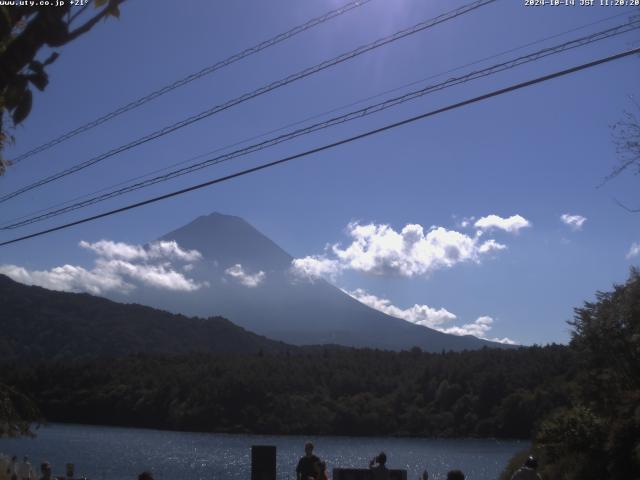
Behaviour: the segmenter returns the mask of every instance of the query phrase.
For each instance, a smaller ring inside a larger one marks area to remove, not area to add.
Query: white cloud
[[[338,261],[329,259],[323,256],[308,256],[303,258],[295,259],[292,262],[291,270],[296,276],[309,279],[324,277],[333,277],[341,271],[341,267]]]
[[[94,251],[99,257],[129,260],[139,260],[146,261],[160,259],[168,259],[189,262],[197,261],[202,258],[201,254],[196,250],[184,250],[178,246],[177,242],[173,241],[159,241],[150,243],[148,246],[134,245],[106,240],[102,240],[92,243],[82,241],[78,244],[83,248]]]
[[[154,265],[146,264],[136,264],[120,260],[98,260],[96,263],[96,269],[136,280],[145,285],[161,289],[181,291],[191,291],[198,290],[202,285],[197,283],[171,268],[169,264]]]
[[[97,295],[109,291],[118,291],[126,293],[134,289],[134,285],[127,282],[121,277],[110,272],[100,269],[95,269],[90,271],[78,266],[66,265],[43,271],[31,271],[15,265],[0,265],[0,273],[7,275],[15,281],[29,285],[34,285],[53,290],[76,292],[86,292]]]
[[[196,250],[184,250],[180,248],[176,241],[158,241],[150,243],[147,251],[150,259],[166,258],[178,260],[186,262],[194,262],[202,259],[201,253]]]
[[[466,228],[472,225],[475,218],[476,217],[472,216],[470,217],[464,217],[459,223],[459,227],[462,228]]]
[[[487,231],[493,229],[500,229],[510,233],[518,233],[519,229],[530,227],[531,223],[520,215],[514,215],[507,218],[503,218],[497,215],[493,214],[481,218],[476,221],[474,225],[477,228],[483,231]]]
[[[457,316],[444,308],[435,309],[425,305],[416,304],[410,308],[402,309],[392,304],[390,300],[378,297],[360,288],[353,291],[342,290],[348,295],[368,306],[391,316],[434,329],[444,333],[462,336],[471,335],[483,339],[506,344],[516,344],[516,342],[506,337],[502,338],[488,338],[487,334],[492,329],[494,321],[491,316],[481,316],[473,322],[458,326],[443,327],[443,324],[457,320]]]
[[[571,215],[564,213],[560,218],[563,223],[571,228],[572,230],[577,231],[581,230],[584,223],[586,222],[587,218],[583,216],[579,215]]]
[[[497,251],[507,249],[506,245],[498,243],[494,239],[490,239],[481,244],[478,250],[481,253],[487,253],[492,251],[495,250]]]
[[[406,309],[402,309],[392,304],[390,300],[378,297],[369,293],[362,289],[357,289],[353,291],[342,290],[347,294],[364,304],[370,307],[394,317],[399,318],[414,323],[432,328],[436,327],[444,323],[456,320],[457,316],[443,308],[435,309],[425,305],[416,304],[411,307]]]
[[[329,248],[333,258],[326,255],[306,257],[292,261],[293,270],[308,277],[333,276],[345,270],[351,270],[374,275],[396,275],[410,277],[428,274],[438,269],[449,268],[461,262],[479,262],[482,255],[508,248],[492,239],[482,242],[479,236],[472,237],[462,233],[441,227],[431,227],[426,233],[420,224],[408,224],[399,232],[385,224],[366,224],[350,223],[347,228],[347,232],[353,241],[343,249],[338,243]]]
[[[171,260],[194,261],[201,259],[200,253],[194,250],[186,251],[181,249],[176,242],[155,242],[146,247],[105,240],[93,243],[80,241],[79,246],[95,252],[98,256],[92,269],[87,269],[81,266],[65,265],[47,270],[30,270],[14,265],[0,265],[0,272],[19,282],[59,291],[86,292],[98,295],[108,292],[128,293],[140,284],[154,288],[177,291],[196,291],[207,283],[200,284],[172,268]]]
[[[640,255],[640,243],[636,242],[634,242],[631,246],[629,251],[626,256],[627,260],[632,258]]]
[[[127,260],[138,260],[146,257],[146,253],[143,247],[139,245],[133,245],[120,242],[115,242],[107,240],[101,240],[97,242],[90,243],[83,240],[79,242],[79,246],[92,251],[101,257],[108,258],[121,258]]]
[[[473,322],[465,324],[461,326],[454,326],[441,330],[445,333],[460,335],[472,335],[477,337],[484,338],[487,332],[491,330],[493,322],[492,318],[488,316],[481,316]]]
[[[260,271],[254,274],[249,274],[245,272],[241,264],[235,264],[235,265],[225,270],[226,274],[237,280],[243,285],[250,288],[256,287],[263,282],[266,276],[265,271]]]
[[[471,335],[479,338],[501,343],[506,344],[515,344],[517,343],[507,337],[501,338],[488,338],[487,334],[493,327],[494,319],[489,316],[481,316],[471,323],[468,323],[461,326],[455,326],[439,330],[445,333],[463,336],[464,335]]]

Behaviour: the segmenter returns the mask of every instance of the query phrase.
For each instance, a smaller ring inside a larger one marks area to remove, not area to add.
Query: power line
[[[433,116],[521,89],[603,64],[626,57],[640,53],[640,48],[636,48],[596,60],[519,83],[453,104],[412,117],[350,137],[277,160],[179,190],[85,218],[20,237],[0,243],[0,246],[4,246],[78,225],[170,198],[253,173],[343,145]]]
[[[217,164],[268,148],[292,139],[379,112],[437,91],[491,75],[507,70],[563,52],[632,31],[640,28],[640,19],[634,22],[630,22],[553,46],[466,74],[462,76],[451,78],[443,82],[433,85],[356,110],[249,146],[146,180],[54,210],[19,221],[1,226],[0,230],[14,229],[41,221],[92,205],[146,187],[159,183]]]
[[[92,129],[116,117],[141,106],[167,93],[232,64],[293,37],[343,14],[368,3],[373,0],[359,0],[348,3],[341,7],[314,18],[285,32],[279,34],[273,37],[204,68],[199,71],[186,76],[114,110],[92,121],[78,127],[18,156],[10,162],[14,164],[61,143],[79,134]]]
[[[31,218],[41,213],[49,211],[124,185],[199,159],[215,153],[220,152],[287,129],[325,116],[385,95],[399,91],[414,85],[458,71],[526,48],[541,43],[617,18],[624,16],[628,17],[628,12],[622,12],[542,38],[488,56],[409,83],[404,84],[323,112],[305,118],[224,146],[169,165],[128,179],[90,193],[84,194],[39,210],[33,211],[27,214],[4,221],[0,226],[0,230],[13,228],[19,225],[13,225],[21,220]]]
[[[13,229],[50,218],[100,202],[158,183],[216,164],[270,147],[297,137],[378,112],[436,91],[513,68],[541,58],[628,32],[640,28],[640,20],[618,26],[564,43],[560,45],[548,48],[459,77],[450,79],[437,85],[432,85],[424,88],[365,108],[276,137],[227,154],[223,155],[141,182],[56,210],[21,221],[3,226],[2,230]]]
[[[367,44],[311,67],[305,69],[264,86],[250,92],[158,130],[143,137],[85,161],[5,195],[0,198],[0,203],[61,178],[70,175],[113,156],[173,132],[251,99],[336,65],[352,59],[367,52],[457,17],[496,1],[497,0],[477,0],[471,3],[441,15],[432,19],[421,22],[413,26]]]

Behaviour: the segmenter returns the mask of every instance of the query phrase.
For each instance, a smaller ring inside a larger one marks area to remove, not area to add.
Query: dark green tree
[[[0,6],[0,154],[7,141],[13,141],[14,137],[9,133],[11,127],[19,124],[26,119],[31,110],[33,97],[32,86],[42,92],[49,82],[46,67],[56,60],[59,54],[55,51],[42,61],[36,58],[42,47],[59,48],[87,33],[101,20],[109,16],[119,17],[119,5],[125,0],[94,0],[93,3],[98,12],[87,18],[83,14],[92,1],[88,0],[82,7],[72,6],[72,2],[66,1],[61,5],[37,6],[27,5]],[[0,156],[0,176],[4,173],[10,163]]]
[[[611,292],[597,292],[595,302],[587,302],[575,311],[574,319],[570,323],[573,329],[570,347],[576,358],[576,374],[570,383],[571,399],[569,406],[558,410],[547,416],[537,430],[533,449],[540,454],[543,477],[566,480],[633,479],[640,478],[640,270],[633,268],[626,283],[615,286]]]
[[[41,415],[39,410],[30,398],[11,387],[0,383],[0,438],[29,435],[33,435],[32,425],[40,421]]]

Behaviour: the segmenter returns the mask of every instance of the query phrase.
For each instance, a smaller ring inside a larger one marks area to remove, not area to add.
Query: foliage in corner
[[[35,404],[30,398],[13,388],[0,383],[0,437],[33,436],[32,425],[40,423],[41,413]]]
[[[543,478],[566,480],[587,480],[640,478],[640,270],[633,268],[625,285],[615,285],[611,292],[597,292],[595,302],[585,302],[584,306],[576,309],[573,321],[569,322],[573,329],[570,347],[575,355],[578,373],[569,386],[571,393],[571,406],[554,411],[540,423],[535,435],[533,448],[539,456]],[[503,477],[508,478],[509,471]]]
[[[637,115],[632,111],[625,111],[622,119],[612,126],[612,135],[620,161],[620,165],[612,172],[614,176],[629,168],[637,168],[636,174],[640,173],[640,125]],[[640,105],[634,101],[637,110],[640,110]]]
[[[6,142],[12,142],[15,138],[8,133],[10,129],[23,122],[28,116],[32,107],[33,98],[32,87],[42,91],[46,88],[49,78],[45,68],[53,63],[60,55],[55,51],[42,61],[36,59],[37,54],[43,47],[56,48],[61,47],[83,35],[93,28],[101,20],[109,16],[120,17],[119,6],[124,0],[94,0],[94,7],[100,10],[82,23],[76,24],[91,2],[81,7],[72,7],[71,1],[59,6],[43,6],[27,5],[0,6],[0,154]],[[0,156],[0,176],[11,163]]]

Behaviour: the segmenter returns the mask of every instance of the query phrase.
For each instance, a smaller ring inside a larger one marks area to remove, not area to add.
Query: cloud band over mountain
[[[394,317],[402,319],[412,323],[432,328],[441,332],[461,336],[468,335],[505,344],[517,344],[511,338],[488,338],[487,334],[492,328],[495,319],[489,316],[481,316],[473,322],[464,324],[460,326],[443,326],[457,320],[457,316],[444,308],[436,309],[423,304],[415,304],[407,309],[403,309],[392,304],[390,300],[378,297],[360,288],[353,291],[342,290],[346,293],[363,304]]]
[[[78,245],[93,252],[98,256],[92,269],[67,264],[47,270],[31,270],[15,265],[0,265],[0,272],[19,282],[30,285],[35,285],[54,290],[76,292],[86,292],[99,295],[109,292],[128,293],[135,289],[138,284],[158,289],[178,291],[193,291],[199,289],[206,284],[196,282],[174,268],[174,263],[196,262],[201,259],[200,253],[195,250],[182,250],[176,242],[159,241],[143,246],[103,240],[93,243],[82,241]]]

